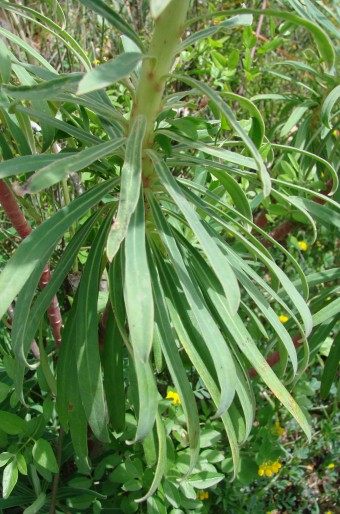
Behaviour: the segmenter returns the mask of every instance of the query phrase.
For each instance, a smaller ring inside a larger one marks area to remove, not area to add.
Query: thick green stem
[[[160,111],[163,94],[167,77],[170,71],[174,61],[178,44],[182,34],[189,6],[189,0],[173,0],[155,21],[154,31],[148,52],[149,58],[144,59],[141,74],[140,81],[137,90],[136,99],[133,110],[132,119],[136,116],[141,114],[146,116],[147,120],[147,125],[146,134],[144,140],[144,147],[148,147],[152,146],[154,137],[154,123]]]

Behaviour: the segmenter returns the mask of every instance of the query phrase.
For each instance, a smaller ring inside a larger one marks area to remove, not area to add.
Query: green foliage
[[[97,50],[85,51],[67,29],[67,14],[56,0],[45,5],[42,11],[0,0],[3,15],[49,36],[68,56],[57,63],[28,43],[26,39],[2,27],[0,33],[9,44],[0,43],[0,90],[1,148],[0,179],[11,185],[34,231],[17,246],[13,228],[6,225],[0,240],[5,249],[0,277],[0,313],[6,324],[1,333],[0,437],[3,499],[0,508],[25,507],[25,512],[79,512],[134,512],[188,514],[194,511],[244,512],[247,499],[254,514],[278,507],[267,496],[269,476],[284,509],[300,508],[293,494],[284,499],[283,488],[274,482],[284,474],[286,487],[301,476],[300,464],[290,473],[278,462],[294,463],[294,439],[299,426],[310,440],[314,406],[310,398],[320,390],[332,409],[339,342],[337,319],[339,308],[336,264],[331,243],[339,224],[337,194],[339,159],[339,89],[336,76],[338,27],[330,18],[331,9],[309,3],[304,10],[293,0],[263,11],[256,9],[217,10],[206,2],[192,13],[189,0],[137,2],[140,9],[135,31],[122,3],[120,11],[99,0],[80,0],[88,23],[102,28],[98,63]],[[55,346],[45,313],[57,293],[63,318],[61,347]],[[261,46],[253,26],[260,15],[265,15],[267,40]],[[41,293],[35,291],[48,260],[54,273]],[[292,37],[304,42],[296,59],[287,56]],[[105,33],[113,41],[114,57],[105,63]],[[308,365],[319,363],[318,379],[307,379]],[[290,429],[279,441],[278,415]],[[260,481],[261,499],[255,506],[255,481]],[[290,227],[282,238],[278,230],[283,219]],[[313,454],[302,441],[296,452]],[[32,351],[32,340],[37,339],[40,357]],[[5,316],[15,301],[13,321]],[[240,488],[247,492],[240,503]],[[260,466],[268,475],[259,477]],[[225,476],[235,482],[226,486]],[[287,60],[276,59],[279,51]],[[323,425],[333,420],[333,411]]]

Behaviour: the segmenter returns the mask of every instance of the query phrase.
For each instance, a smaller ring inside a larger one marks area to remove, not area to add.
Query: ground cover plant
[[[339,125],[337,67],[338,12],[336,6],[290,1],[244,7],[180,0],[106,3],[101,0],[17,4],[1,0],[0,55],[0,109],[1,127],[0,200],[3,208],[1,240],[3,251],[0,281],[1,346],[0,431],[3,508],[9,512],[139,512],[180,514],[194,512],[316,512],[333,509],[335,498],[336,387],[334,382],[339,354],[337,317],[339,310],[335,235],[340,223],[337,195],[339,160]],[[302,488],[303,459],[307,459],[305,469],[324,489]],[[308,445],[314,431],[323,435]]]

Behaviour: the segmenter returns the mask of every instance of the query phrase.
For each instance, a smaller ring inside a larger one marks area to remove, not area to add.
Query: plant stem
[[[144,147],[151,147],[154,139],[154,125],[161,108],[161,104],[167,77],[173,64],[178,44],[182,34],[189,6],[189,0],[173,0],[155,21],[154,31],[147,55],[149,58],[144,59],[139,83],[137,89],[136,100],[133,107],[132,118],[132,122],[137,115],[145,115],[147,119],[147,125],[146,134],[144,140]]]

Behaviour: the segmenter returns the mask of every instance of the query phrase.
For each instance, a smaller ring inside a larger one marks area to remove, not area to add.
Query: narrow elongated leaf
[[[314,327],[326,321],[335,316],[338,316],[340,312],[340,298],[338,298],[328,303],[328,305],[313,315],[313,323]]]
[[[221,390],[221,396],[218,408],[217,416],[221,415],[230,405],[233,399],[235,393],[236,373],[232,358],[229,350],[218,328],[208,310],[191,274],[189,274],[177,245],[168,225],[158,205],[149,194],[147,196],[152,209],[153,215],[163,242],[166,248],[181,285],[191,309],[196,322],[202,334],[215,366]]]
[[[226,173],[224,173],[212,167],[211,172],[220,182],[231,197],[238,211],[239,211],[251,221],[253,220],[252,212],[247,198],[241,186],[230,176]],[[248,224],[245,225],[248,226]]]
[[[157,413],[156,420],[157,431],[158,437],[158,460],[157,465],[153,479],[150,487],[148,491],[143,497],[136,500],[137,504],[138,503],[145,501],[152,496],[157,489],[162,479],[166,469],[167,461],[167,445],[165,428],[161,417],[159,413]]]
[[[77,91],[78,96],[101,89],[121,80],[131,74],[138,64],[143,58],[143,54],[136,52],[127,52],[107,62],[98,66],[86,73],[79,83]]]
[[[34,109],[29,109],[18,104],[15,108],[16,111],[26,113],[30,117],[41,121],[42,125],[45,124],[72,136],[84,142],[91,144],[98,144],[102,142],[100,138],[82,129],[64,121],[54,118],[42,112],[38,111]],[[59,156],[59,158],[64,158],[65,154],[62,153],[58,154],[53,154]],[[39,158],[39,155],[35,156]],[[47,156],[48,154],[43,154]]]
[[[250,169],[257,170],[258,167],[254,159],[235,152],[232,152],[229,150],[211,145],[205,144],[202,142],[193,141],[167,129],[162,129],[157,131],[158,134],[163,134],[171,139],[183,144],[188,148],[192,149],[193,148],[198,150],[209,155],[217,157],[229,163],[240,165]],[[209,160],[209,165],[213,164],[213,166],[216,164]],[[248,172],[249,176],[252,174]],[[200,162],[200,159],[197,160]]]
[[[135,444],[136,442],[144,440],[146,436],[150,433],[154,425],[158,408],[158,393],[153,372],[150,363],[144,363],[135,358],[133,362],[136,375],[138,387],[138,397],[139,401],[138,418],[137,430],[134,439],[131,441],[125,441],[129,444]]]
[[[322,105],[320,116],[322,121],[327,128],[331,128],[330,118],[333,107],[340,97],[340,85],[338,85],[328,94],[324,101]]]
[[[78,84],[83,74],[79,73],[72,74],[56,78],[49,81],[45,81],[37,84],[32,85],[10,86],[12,85],[2,86],[2,91],[9,96],[18,100],[48,100],[53,98],[58,94],[65,89],[71,89]]]
[[[101,441],[108,442],[109,438],[106,425],[104,393],[102,379],[102,371],[99,352],[97,312],[98,292],[100,277],[102,256],[111,220],[109,215],[102,225],[91,247],[79,286],[79,294],[75,319],[76,359],[80,394],[88,422],[95,436]]]
[[[39,52],[38,52],[18,36],[5,29],[0,26],[0,34],[17,45],[39,62],[43,67],[47,69],[53,73],[57,76],[58,74],[51,64],[49,64],[48,61],[43,58]]]
[[[334,168],[329,162],[322,158],[317,155],[302,149],[293,147],[286,146],[284,145],[272,144],[273,149],[279,149],[280,151],[284,151],[294,153],[299,153],[321,163],[329,172],[333,181],[332,188],[329,194],[334,194],[338,188],[339,182],[338,176]],[[325,196],[320,197],[325,199]]]
[[[233,272],[231,268],[212,239],[208,235],[193,207],[184,197],[179,186],[164,161],[160,160],[155,152],[148,151],[154,163],[155,169],[164,186],[177,205],[184,215],[189,225],[198,239],[211,265],[214,272],[218,278],[224,290],[231,313],[237,312],[240,300],[240,293],[238,285]]]
[[[125,396],[124,377],[123,354],[123,341],[111,308],[109,312],[105,331],[103,355],[103,363],[104,387],[109,417],[112,428],[118,433],[123,433],[125,426],[125,405],[126,401]]]
[[[15,253],[8,262],[0,276],[0,317],[2,317],[13,300],[17,295],[34,270],[41,262],[41,256],[49,247],[51,252],[66,230],[78,219],[101,200],[101,198],[115,187],[119,181],[116,177],[96,186],[75,200],[69,205],[64,207],[50,218],[35,229],[20,245]]]
[[[198,325],[194,321],[191,315],[189,305],[185,299],[184,295],[180,293],[177,281],[174,280],[173,269],[169,270],[164,261],[164,256],[160,254],[153,247],[153,252],[157,259],[157,268],[161,275],[161,281],[167,301],[169,313],[180,342],[185,350],[211,395],[216,406],[220,405],[220,393],[215,378],[215,373],[213,369],[210,369],[211,358],[209,356],[209,348],[207,348],[199,331]],[[226,411],[221,417],[230,445],[234,466],[233,478],[235,478],[238,469],[239,461],[239,452],[236,434],[231,420],[229,415]]]
[[[121,173],[120,199],[119,204],[118,211],[110,232],[107,243],[107,256],[111,262],[126,235],[130,219],[136,207],[139,198],[141,186],[142,166],[142,145],[146,127],[146,118],[143,116],[138,116],[135,120],[127,141],[124,164]]]
[[[262,183],[264,197],[266,197],[270,194],[271,186],[271,179],[258,149],[236,119],[231,109],[216,92],[204,83],[186,76],[174,75],[177,79],[182,81],[197,89],[207,96],[219,111],[223,115],[227,118],[229,124],[243,141],[254,160]]]
[[[321,205],[309,199],[304,198],[300,197],[290,197],[295,204],[298,205],[303,209],[305,209],[312,214],[313,217],[322,224],[326,226],[330,225],[334,226],[338,229],[340,229],[340,219],[339,206],[338,210],[332,209],[326,205]]]
[[[40,268],[36,273],[36,269],[19,294],[16,304],[15,314],[13,322],[12,339],[12,343],[13,351],[17,358],[14,363],[15,369],[15,375],[14,379],[16,391],[19,398],[24,404],[23,389],[23,382],[25,366],[28,352],[32,341],[38,328],[41,319],[48,307],[54,295],[59,288],[76,258],[80,248],[102,211],[100,209],[96,214],[91,217],[77,232],[62,255],[56,268],[48,284],[36,299],[31,310],[29,310],[31,305],[37,283],[40,277]]]
[[[65,154],[59,153],[57,154],[46,154],[26,155],[22,157],[16,157],[13,159],[9,159],[0,163],[0,177],[1,179],[21,174],[23,175],[47,166],[53,162],[61,159],[65,159]],[[72,154],[67,154],[67,156],[74,155],[74,153],[70,153]]]
[[[188,429],[189,444],[191,452],[191,457],[188,475],[195,465],[199,454],[199,436],[200,432],[198,412],[195,399],[191,388],[186,373],[179,355],[174,332],[172,328],[160,282],[155,267],[151,265],[152,283],[155,299],[155,320],[157,328],[159,332],[159,341],[172,379],[177,392],[178,391],[186,418]],[[148,261],[152,262],[151,254]]]
[[[104,18],[114,27],[120,32],[128,37],[137,44],[137,46],[143,50],[143,46],[142,42],[139,37],[134,31],[129,24],[125,22],[123,18],[122,18],[111,8],[102,0],[80,0],[82,4],[89,8],[94,10],[98,14]]]
[[[86,69],[90,69],[91,65],[90,60],[82,48],[69,33],[52,20],[46,16],[40,11],[39,12],[26,6],[19,4],[13,5],[1,1],[0,6],[17,14],[22,18],[25,18],[41,28],[45,31],[49,32],[54,38],[58,40],[75,55]],[[20,11],[25,11],[33,15],[31,17],[22,12]]]
[[[147,363],[152,345],[154,320],[154,307],[149,269],[146,255],[145,236],[145,220],[143,191],[141,190],[140,197],[134,213],[132,214],[126,235],[125,242],[125,255],[124,294],[126,309],[131,341],[135,358]]]
[[[63,342],[59,354],[57,366],[57,398],[56,405],[60,423],[66,433],[70,427],[72,443],[76,454],[79,458],[86,458],[88,453],[87,438],[87,421],[80,395],[76,363],[74,356],[76,353],[75,340],[77,300],[78,300],[78,291],[74,299],[71,310],[67,319],[63,333]]]
[[[61,180],[70,173],[79,171],[87,167],[97,160],[114,153],[124,144],[126,138],[119,138],[112,141],[108,141],[86,149],[81,151],[74,155],[66,156],[62,160],[58,160],[39,170],[26,182],[22,188],[24,192],[32,194],[47,188]]]
[[[244,15],[237,15],[229,18],[216,25],[195,32],[185,39],[179,46],[179,51],[183,50],[189,46],[194,45],[198,41],[210,37],[219,31],[224,31],[227,29],[231,29],[238,26],[248,26],[252,24],[253,18],[251,15],[246,14]],[[157,0],[160,2],[163,0]]]

